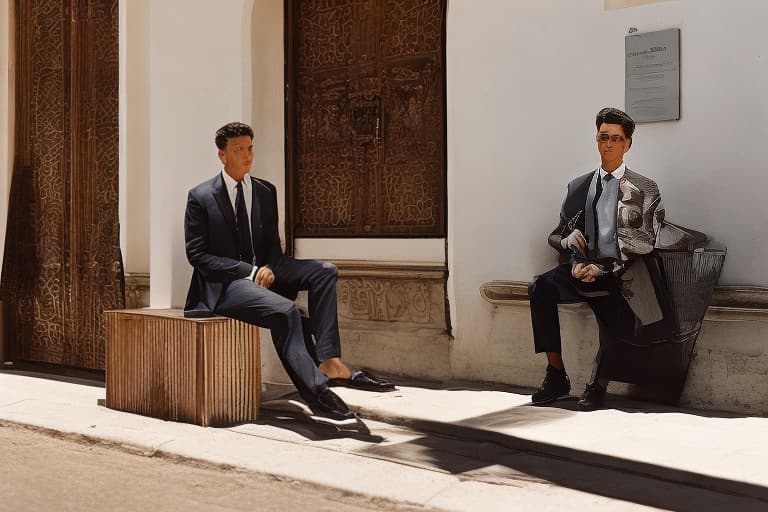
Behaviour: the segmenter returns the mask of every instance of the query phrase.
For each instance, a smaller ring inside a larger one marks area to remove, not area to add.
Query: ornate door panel
[[[16,145],[0,296],[8,307],[7,354],[13,359],[55,363],[88,368],[104,368],[104,341],[103,310],[123,307],[119,245],[118,204],[118,0],[16,0]]]
[[[368,237],[372,236],[441,237],[446,233],[444,47],[445,0],[287,0],[287,55],[291,56],[287,74],[289,219],[286,227],[289,241],[294,237]]]

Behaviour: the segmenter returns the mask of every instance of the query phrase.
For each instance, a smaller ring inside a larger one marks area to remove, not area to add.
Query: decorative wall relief
[[[403,321],[421,323],[431,323],[433,314],[432,307],[432,286],[428,283],[421,281],[390,280],[370,278],[354,278],[350,279],[341,279],[338,284],[338,291],[339,313],[341,317],[360,320],[391,321]]]
[[[150,274],[136,273],[125,275],[125,307],[128,309],[136,309],[149,307],[150,303]]]
[[[388,322],[392,323],[381,328],[388,331],[401,328],[408,329],[414,327],[447,330],[447,316],[445,296],[445,290],[447,274],[444,263],[415,263],[338,260],[334,262],[339,270],[339,278],[337,288],[339,315],[342,320],[369,322]],[[366,325],[358,324],[358,328],[373,329],[379,328],[371,324]],[[347,329],[353,325],[348,323]]]

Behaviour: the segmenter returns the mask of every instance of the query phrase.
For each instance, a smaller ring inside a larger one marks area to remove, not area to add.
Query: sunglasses
[[[624,137],[617,135],[600,134],[598,138],[599,142],[608,142],[609,140],[614,143],[620,143],[625,141],[625,137]]]

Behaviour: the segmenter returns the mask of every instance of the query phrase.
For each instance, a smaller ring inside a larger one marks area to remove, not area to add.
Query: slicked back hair
[[[218,149],[222,150],[226,148],[228,139],[248,135],[252,140],[255,134],[249,125],[239,122],[231,122],[216,130],[215,143]]]
[[[602,108],[597,114],[596,119],[596,125],[598,132],[602,123],[621,125],[622,128],[626,137],[631,139],[635,128],[635,123],[629,115],[618,109],[610,107]]]

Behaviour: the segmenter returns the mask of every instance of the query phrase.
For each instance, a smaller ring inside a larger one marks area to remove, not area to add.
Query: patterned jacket
[[[627,168],[619,183],[619,195],[617,209],[617,242],[622,266],[635,255],[649,254],[653,249],[655,242],[655,232],[657,223],[663,221],[664,209],[658,187],[654,181]],[[586,206],[595,198],[592,183],[597,172],[593,171],[573,179],[568,185],[567,192],[560,213],[560,222],[550,235],[548,241],[550,245],[560,252],[562,261],[566,260],[570,252],[562,248],[560,241],[574,229],[578,229],[584,233],[584,218],[592,209]]]
[[[619,183],[619,195],[617,207],[617,240],[619,260],[614,263],[614,272],[620,276],[624,297],[642,325],[648,325],[661,321],[663,317],[662,309],[654,288],[648,266],[643,255],[649,254],[654,248],[656,237],[656,226],[664,220],[664,209],[657,184],[652,180],[627,168]],[[594,200],[595,181],[597,172],[593,171],[574,179],[569,183],[567,193],[561,209],[559,224],[549,236],[549,244],[560,252],[561,263],[570,260],[570,251],[561,247],[561,240],[576,228],[585,233],[585,212],[591,213],[591,205]]]

